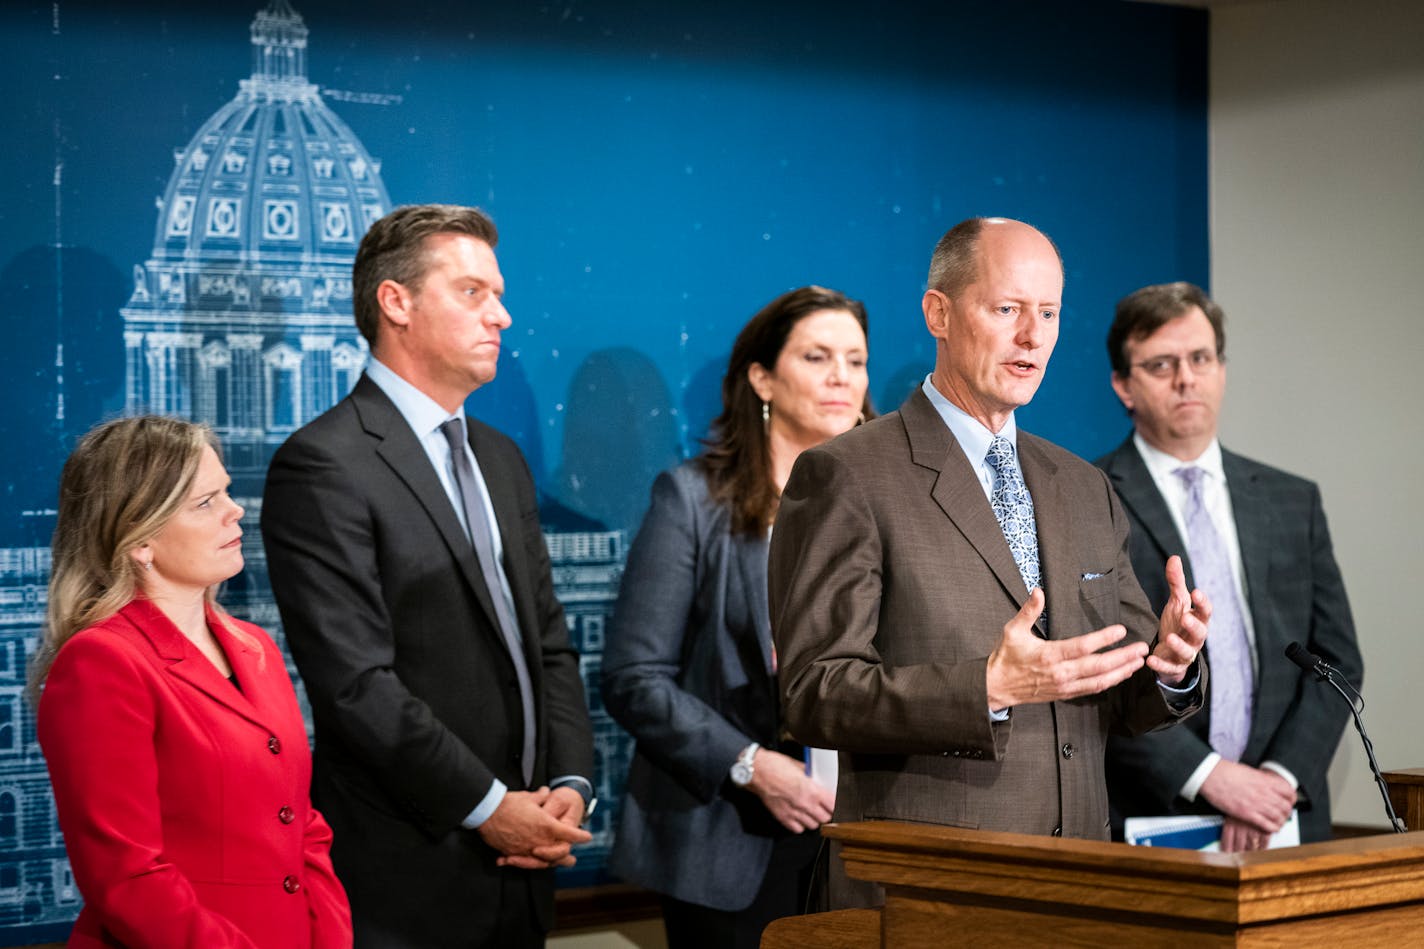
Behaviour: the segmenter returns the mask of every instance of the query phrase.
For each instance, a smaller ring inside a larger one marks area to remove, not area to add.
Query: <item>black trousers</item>
[[[820,863],[821,837],[817,831],[777,838],[762,884],[752,903],[745,909],[733,912],[714,909],[664,896],[661,901],[669,949],[758,949],[763,930],[775,919],[807,912],[818,908],[808,906]]]

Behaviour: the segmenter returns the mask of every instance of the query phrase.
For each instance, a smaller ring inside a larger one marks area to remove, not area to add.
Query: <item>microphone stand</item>
[[[1374,779],[1381,793],[1391,828],[1397,833],[1408,832],[1404,822],[1397,816],[1389,797],[1388,788],[1376,759],[1372,743],[1367,734],[1362,719],[1364,700],[1361,694],[1331,666],[1323,661],[1318,661],[1313,670],[1318,681],[1327,682],[1340,694],[1350,708],[1355,727],[1361,738]]]

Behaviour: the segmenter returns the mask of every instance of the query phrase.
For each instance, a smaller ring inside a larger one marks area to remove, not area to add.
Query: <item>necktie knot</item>
[[[1008,477],[1010,472],[1014,471],[1014,449],[1012,443],[1002,435],[994,437],[991,443],[985,460],[1000,478]]]
[[[1173,473],[1181,481],[1188,491],[1194,493],[1200,490],[1204,471],[1201,467],[1193,465],[1177,468]]]
[[[448,419],[440,425],[441,434],[446,438],[452,452],[462,452],[465,441],[465,433],[463,419],[456,416]]]

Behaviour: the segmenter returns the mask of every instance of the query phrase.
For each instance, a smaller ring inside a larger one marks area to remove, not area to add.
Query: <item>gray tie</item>
[[[536,728],[532,685],[518,624],[505,594],[501,568],[494,555],[492,533],[484,504],[476,483],[473,468],[466,453],[466,441],[463,419],[456,417],[443,422],[440,428],[450,447],[456,486],[462,501],[470,538],[492,601],[502,637],[512,660],[519,686],[523,716],[522,774],[526,787],[532,780],[536,751]]]
[[[1188,534],[1187,543],[1196,584],[1207,593],[1213,606],[1208,647],[1211,673],[1209,741],[1213,749],[1229,760],[1239,761],[1246,745],[1251,723],[1254,675],[1242,608],[1226,547],[1204,504],[1202,488],[1203,469],[1193,466],[1176,469],[1174,473],[1186,487],[1188,495],[1183,514]]]

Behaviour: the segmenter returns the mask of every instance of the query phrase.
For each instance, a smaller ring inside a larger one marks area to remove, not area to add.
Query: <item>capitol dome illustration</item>
[[[253,71],[233,100],[211,115],[186,146],[174,150],[175,168],[160,199],[152,257],[134,269],[134,291],[123,310],[127,411],[172,414],[209,423],[223,441],[228,466],[243,493],[257,494],[270,454],[294,430],[342,398],[358,379],[368,352],[352,318],[350,269],[361,235],[391,207],[378,164],[306,77],[307,27],[287,0],[273,0],[251,23]]]

